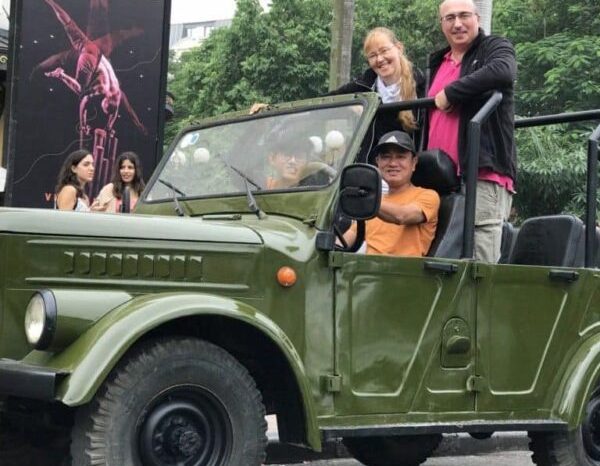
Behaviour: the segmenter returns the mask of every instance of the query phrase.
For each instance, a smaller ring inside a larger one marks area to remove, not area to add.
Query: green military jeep
[[[421,158],[415,182],[438,190],[442,200],[438,230],[428,258],[361,255],[340,240],[344,219],[356,219],[360,239],[365,221],[376,213],[382,192],[379,172],[366,162],[375,139],[380,114],[432,103],[428,100],[380,106],[376,95],[362,93],[282,105],[253,116],[239,114],[208,120],[181,133],[149,183],[134,216],[2,208],[0,212],[0,243],[2,250],[0,345],[0,463],[4,465],[123,465],[256,466],[266,460],[265,414],[276,414],[281,441],[321,449],[323,441],[342,438],[349,451],[365,465],[419,465],[436,448],[444,432],[466,432],[481,437],[495,431],[529,430],[534,463],[545,466],[600,465],[600,271],[594,265],[598,128],[590,140],[590,190],[587,226],[571,215],[528,219],[517,233],[507,227],[502,264],[472,261],[474,190],[472,181],[464,189],[444,161],[434,154]],[[472,122],[470,152],[476,151],[479,127],[501,97],[495,93]],[[600,117],[598,111],[558,117],[567,120]],[[546,122],[529,119],[522,126]]]

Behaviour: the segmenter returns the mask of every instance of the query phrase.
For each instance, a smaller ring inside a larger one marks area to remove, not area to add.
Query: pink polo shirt
[[[428,149],[442,149],[449,155],[457,168],[457,172],[460,176],[460,169],[458,149],[458,142],[460,118],[459,110],[455,109],[449,113],[443,112],[437,109],[431,109],[429,115],[429,124]],[[428,93],[428,97],[432,98],[449,84],[460,78],[461,63],[452,60],[450,51],[444,57],[442,62],[434,78]],[[480,168],[478,174],[478,180],[490,181],[499,184],[510,192],[514,192],[514,185],[513,180],[509,177],[496,172],[488,168]]]

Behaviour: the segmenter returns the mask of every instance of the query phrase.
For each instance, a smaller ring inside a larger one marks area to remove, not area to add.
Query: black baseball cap
[[[376,157],[385,147],[390,145],[398,147],[403,151],[410,151],[414,155],[416,155],[416,152],[412,138],[405,132],[401,131],[392,131],[383,135],[379,140],[378,145],[374,148],[373,153]]]

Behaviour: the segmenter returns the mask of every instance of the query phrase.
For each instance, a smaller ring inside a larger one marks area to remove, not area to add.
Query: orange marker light
[[[296,283],[297,279],[297,275],[294,269],[288,266],[284,266],[279,269],[277,273],[277,280],[280,285],[284,287],[291,287]]]

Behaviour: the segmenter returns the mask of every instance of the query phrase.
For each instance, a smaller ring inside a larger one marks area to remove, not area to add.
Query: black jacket
[[[370,68],[365,71],[361,77],[343,85],[339,88],[328,93],[328,95],[334,95],[349,94],[361,92],[375,92],[377,76],[375,72]],[[381,117],[377,117],[376,121],[375,136],[374,140],[378,141],[381,136],[388,132],[396,130],[403,130],[397,118],[397,114],[388,113],[387,115]],[[423,97],[425,92],[426,83],[424,75],[419,69],[414,68],[413,74],[416,86],[417,98]],[[415,110],[414,112],[418,127],[421,128],[422,124],[422,112]],[[414,131],[413,138],[418,146],[420,132],[419,129]]]
[[[479,34],[463,58],[459,79],[445,87],[445,92],[449,102],[460,109],[460,118],[458,145],[460,163],[463,174],[466,170],[466,155],[468,123],[490,96],[492,91],[497,90],[503,94],[502,101],[496,110],[482,126],[481,134],[479,168],[490,168],[496,172],[516,179],[516,151],[514,137],[514,84],[517,68],[514,47],[507,39],[495,36],[488,36],[480,29]],[[447,47],[432,54],[429,59],[428,74],[432,81],[440,66],[444,56],[451,48]]]
[[[364,72],[362,76],[351,81],[343,85],[337,89],[328,93],[331,95],[346,94],[360,92],[376,91],[375,87],[377,75],[373,70],[369,68]],[[417,97],[423,97],[425,90],[425,79],[423,73],[418,68],[414,68],[413,75],[415,81]]]

